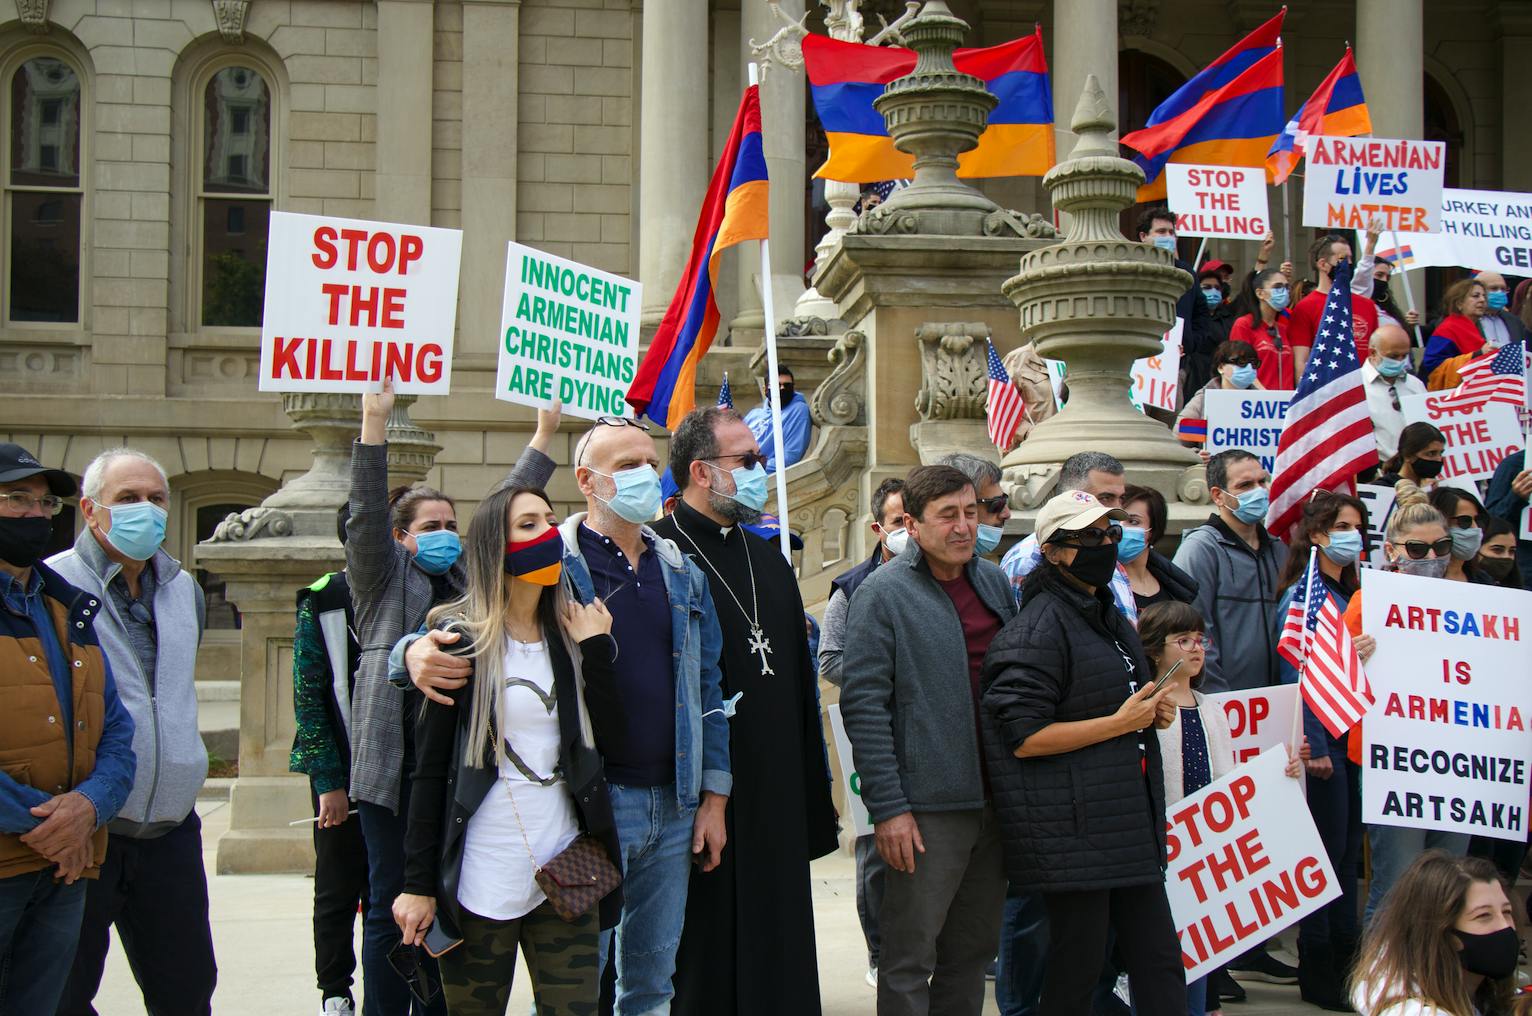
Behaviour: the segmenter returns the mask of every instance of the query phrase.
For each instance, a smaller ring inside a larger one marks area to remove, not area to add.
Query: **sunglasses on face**
[[[1240,357],[1225,361],[1225,363],[1238,367],[1254,367],[1258,366],[1258,360],[1250,357]]]
[[[430,971],[421,964],[421,952],[417,947],[401,940],[387,955],[387,960],[396,973],[406,982],[412,995],[423,1006],[429,1006],[439,992],[439,987]]]
[[[1422,560],[1434,552],[1434,556],[1440,558],[1448,556],[1452,547],[1452,541],[1449,537],[1434,542],[1414,541],[1409,541],[1395,546],[1402,546],[1409,558],[1415,560]]]
[[[1002,493],[989,498],[981,498],[977,499],[977,505],[992,515],[998,514],[1006,508],[1009,499],[1007,494]]]
[[[1450,518],[1450,522],[1453,527],[1459,529],[1482,528],[1483,524],[1482,517],[1471,515],[1457,515]]]
[[[1105,528],[1089,528],[1071,532],[1049,541],[1055,545],[1085,547],[1097,547],[1105,542],[1120,543],[1123,531],[1121,525],[1113,524]]]
[[[757,464],[764,468],[768,461],[764,454],[752,451],[737,454],[716,456],[706,461],[715,462],[730,459],[739,459],[743,467],[748,470],[753,470]]]

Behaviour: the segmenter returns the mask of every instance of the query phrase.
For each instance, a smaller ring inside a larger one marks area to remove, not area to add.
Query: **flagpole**
[[[768,375],[767,392],[772,424],[773,459],[776,464],[775,481],[780,550],[791,565],[785,453],[782,432],[778,357],[769,238],[761,238],[760,243],[760,286],[765,324],[765,336]],[[749,85],[758,86],[760,81],[759,68],[755,61],[748,64]]]
[[[1196,276],[1200,268],[1202,257],[1205,252],[1207,244],[1207,236],[1202,236],[1193,264],[1193,275]]]
[[[1417,322],[1413,325],[1418,344],[1423,352],[1425,345],[1418,319],[1418,314],[1413,295],[1413,290],[1408,277],[1408,270],[1405,266],[1398,269],[1405,288],[1408,310],[1417,314]],[[1390,236],[1396,259],[1399,255],[1400,247],[1396,231],[1390,230]]]
[[[1301,736],[1304,701],[1302,691],[1312,635],[1307,616],[1312,608],[1312,598],[1314,594],[1313,580],[1317,573],[1317,546],[1311,546],[1309,563],[1304,573],[1305,594],[1303,635],[1299,670],[1298,693],[1296,697],[1291,740],[1293,755],[1298,755],[1301,751],[1302,742]],[[1321,582],[1320,595],[1328,595]]]
[[[1284,256],[1278,261],[1279,266],[1283,261],[1296,263],[1293,250],[1294,236],[1291,218],[1291,207],[1289,183],[1291,178],[1291,174],[1281,183],[1284,235]]]

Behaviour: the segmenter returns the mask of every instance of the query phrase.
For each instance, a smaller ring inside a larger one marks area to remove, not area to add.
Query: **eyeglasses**
[[[1209,651],[1212,645],[1212,640],[1204,634],[1185,634],[1166,638],[1165,644],[1175,646],[1183,652],[1190,652],[1198,648]]]
[[[1479,528],[1483,527],[1484,521],[1482,517],[1474,515],[1457,515],[1450,518],[1451,525],[1455,528],[1462,529]]]
[[[1113,544],[1120,542],[1123,530],[1121,525],[1112,524],[1105,528],[1088,528],[1064,533],[1049,541],[1057,545],[1087,547],[1096,547],[1109,540]]]
[[[38,497],[24,491],[14,491],[0,495],[0,499],[6,500],[12,513],[24,514],[30,512],[40,505],[48,516],[53,517],[59,515],[65,504],[63,499],[55,495],[49,494]]]
[[[1008,494],[1002,493],[989,498],[977,498],[977,505],[992,515],[998,514],[1007,507],[1009,499]]]
[[[632,418],[608,415],[595,417],[594,424],[613,428],[632,427],[647,433],[651,430],[646,423]],[[577,447],[576,466],[583,464],[583,459],[591,437],[595,433],[594,427],[581,438]]]
[[[1452,547],[1452,541],[1449,537],[1432,542],[1416,541],[1407,541],[1401,545],[1410,559],[1417,560],[1425,559],[1432,551],[1437,558],[1447,557]]]
[[[388,962],[393,969],[407,984],[411,994],[424,1006],[429,1006],[439,992],[439,987],[427,969],[421,965],[418,948],[401,940],[387,955]]]
[[[757,452],[750,452],[715,456],[703,461],[714,462],[725,459],[740,459],[744,468],[748,470],[753,469],[758,465],[765,467],[768,461],[765,455]]]

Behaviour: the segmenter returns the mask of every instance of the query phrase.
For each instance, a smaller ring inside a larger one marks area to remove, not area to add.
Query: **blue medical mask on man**
[[[1237,506],[1231,509],[1232,514],[1243,523],[1251,525],[1263,522],[1269,510],[1269,491],[1263,487],[1257,487],[1235,496],[1230,492],[1223,492],[1237,499]]]
[[[1380,357],[1376,367],[1379,374],[1387,379],[1395,379],[1404,375],[1407,367],[1407,360],[1400,358]]]
[[[455,531],[442,529],[415,534],[416,550],[415,561],[427,574],[438,575],[445,574],[457,561],[461,554],[461,544],[459,536]]]
[[[1222,304],[1223,300],[1222,293],[1216,288],[1202,288],[1202,295],[1209,307],[1215,309]]]
[[[154,556],[165,538],[168,514],[164,509],[148,500],[106,507],[111,521],[111,528],[105,535],[108,542],[124,556],[137,561],[145,561]]]
[[[1151,241],[1155,247],[1168,252],[1175,256],[1177,253],[1177,241],[1174,235],[1155,235]]]
[[[1491,290],[1487,292],[1487,300],[1490,310],[1499,311],[1506,309],[1509,303],[1509,296],[1507,292],[1503,290]]]
[[[631,523],[638,524],[652,521],[659,510],[663,499],[660,478],[652,466],[646,464],[608,474],[587,466],[592,473],[614,480],[615,490],[613,497],[609,499],[594,495],[622,519]]]
[[[976,531],[975,542],[975,551],[977,555],[982,557],[991,553],[998,547],[1003,534],[1002,528],[993,525],[979,524]]]
[[[731,495],[715,489],[715,493],[733,499],[752,511],[760,512],[766,504],[768,490],[767,481],[767,474],[763,466],[758,462],[749,468],[736,467],[728,471],[734,483],[735,493]],[[722,472],[721,468],[709,462],[708,465]]]

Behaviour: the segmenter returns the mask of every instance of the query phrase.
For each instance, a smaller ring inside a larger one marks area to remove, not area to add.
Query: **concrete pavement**
[[[320,1002],[314,986],[311,918],[312,878],[293,875],[215,876],[214,845],[228,825],[228,804],[219,799],[199,803],[204,823],[204,861],[209,877],[212,922],[220,970],[214,1016],[313,1016]],[[855,910],[854,865],[850,856],[837,854],[813,864],[814,898],[824,1016],[873,1016],[875,992],[864,982],[865,952]],[[105,1016],[142,1016],[145,1009],[120,948],[113,947],[96,1007]],[[1250,1002],[1226,1009],[1229,1016],[1269,1016],[1320,1012],[1298,1001],[1296,987],[1250,985]],[[531,1000],[530,983],[523,967],[518,971],[510,1013],[527,1013]],[[997,1014],[991,999],[985,1016]]]

